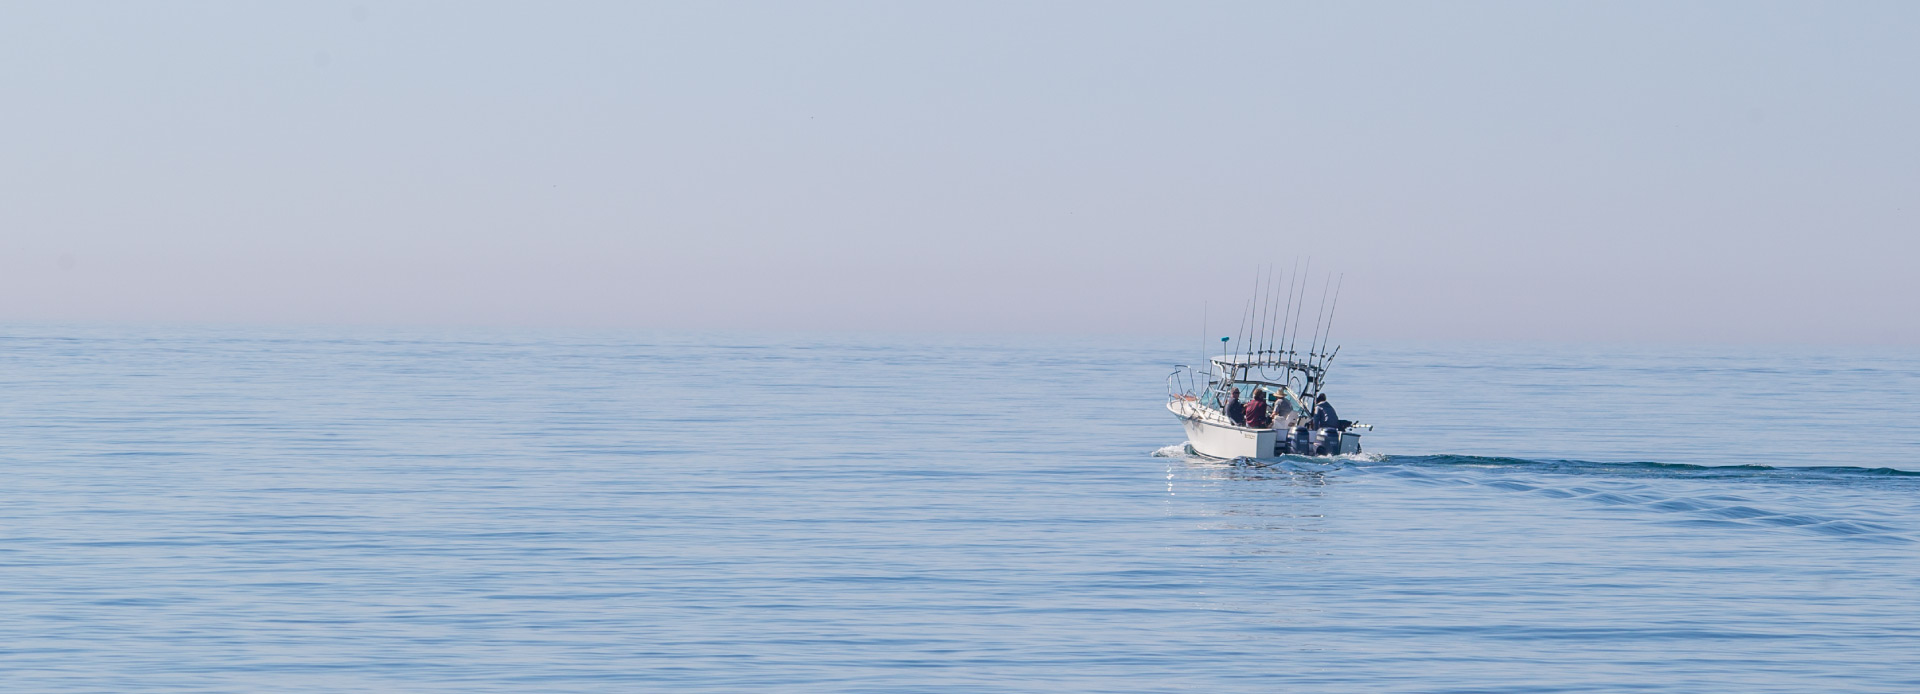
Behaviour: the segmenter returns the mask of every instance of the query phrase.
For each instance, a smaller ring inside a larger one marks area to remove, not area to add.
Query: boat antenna
[[[1218,338],[1222,344],[1222,361],[1224,361],[1227,355],[1228,345],[1230,338],[1226,336]],[[1208,372],[1211,379],[1214,375],[1213,360],[1208,359]],[[1225,381],[1225,373],[1219,374],[1219,380]],[[1208,333],[1208,337],[1211,338],[1211,333]]]

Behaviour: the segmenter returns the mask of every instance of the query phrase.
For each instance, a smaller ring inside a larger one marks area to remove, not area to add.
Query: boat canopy
[[[1234,354],[1215,356],[1208,358],[1211,362],[1224,368],[1229,367],[1247,367],[1286,368],[1294,370],[1306,370],[1312,368],[1308,364],[1287,359],[1283,354],[1275,352],[1256,354]]]
[[[1209,360],[1218,372],[1229,376],[1235,380],[1289,380],[1288,375],[1294,373],[1301,374],[1308,381],[1318,381],[1325,371],[1325,365],[1294,360],[1281,353],[1235,354],[1210,357]],[[1283,374],[1277,379],[1262,379],[1252,375],[1261,372],[1279,372]]]

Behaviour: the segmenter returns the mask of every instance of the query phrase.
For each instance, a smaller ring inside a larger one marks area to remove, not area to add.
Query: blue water
[[[8,692],[516,691],[520,692],[765,691],[1912,692],[1920,682],[1920,359],[1909,350],[1349,343],[1331,377],[1341,415],[1378,424],[1363,459],[1232,465],[1187,458],[1160,379],[1198,347],[1158,340],[7,326],[0,334],[0,681]]]

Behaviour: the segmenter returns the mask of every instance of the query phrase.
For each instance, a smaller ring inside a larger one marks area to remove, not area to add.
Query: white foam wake
[[[1166,446],[1156,450],[1152,453],[1152,457],[1166,457],[1170,458],[1179,457],[1187,457],[1186,447],[1188,445],[1184,442],[1180,444]]]

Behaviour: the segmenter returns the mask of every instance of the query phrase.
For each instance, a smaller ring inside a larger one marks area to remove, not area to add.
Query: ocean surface
[[[1167,372],[1199,358],[1196,341],[1106,338],[735,335],[384,329],[144,328],[0,325],[0,688],[10,692],[907,692],[1911,692],[1920,690],[1920,361],[1914,349],[1663,347],[1347,342],[1328,388],[1343,416],[1376,424],[1358,458],[1230,464],[1185,456],[1180,425],[1163,408]]]

